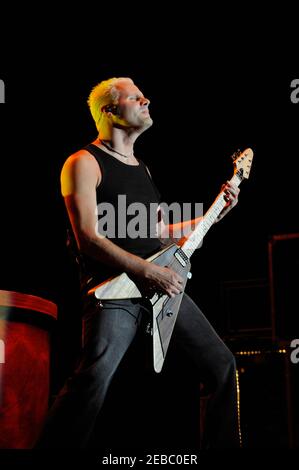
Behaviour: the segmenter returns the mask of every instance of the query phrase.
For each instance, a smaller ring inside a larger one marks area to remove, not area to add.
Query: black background
[[[243,21],[231,31],[230,40],[226,42],[229,25],[225,23],[223,33],[214,38],[215,27],[211,18],[211,29],[207,35],[198,33],[205,22],[204,16],[192,21],[190,12],[181,19],[188,31],[187,35],[182,35],[182,27],[174,27],[158,33],[152,22],[149,45],[143,40],[149,36],[146,18],[140,17],[133,27],[127,17],[121,28],[102,29],[94,16],[87,16],[86,26],[95,34],[83,34],[80,23],[64,25],[59,16],[44,35],[46,9],[40,22],[21,31],[14,46],[12,39],[15,29],[2,41],[10,46],[3,56],[0,78],[4,80],[6,88],[6,104],[0,105],[1,131],[1,289],[14,290],[43,296],[58,303],[60,310],[59,328],[54,335],[54,364],[58,364],[63,350],[63,358],[53,377],[53,390],[58,389],[71,365],[79,343],[79,316],[76,306],[76,278],[65,249],[65,214],[59,186],[59,176],[62,164],[68,156],[95,138],[96,131],[85,101],[92,87],[103,79],[115,76],[129,76],[151,101],[150,110],[155,124],[136,143],[136,154],[148,165],[165,201],[203,202],[206,210],[217,194],[222,183],[232,176],[233,167],[229,157],[236,150],[251,147],[255,154],[249,181],[242,183],[238,206],[219,224],[212,228],[201,249],[193,255],[193,277],[188,286],[188,292],[201,307],[218,332],[225,334],[221,290],[222,282],[268,278],[267,242],[271,235],[299,232],[297,201],[298,159],[298,121],[299,105],[290,101],[290,82],[298,76],[294,54],[290,51],[293,41],[280,43],[281,26],[274,38],[270,38],[262,23],[244,25]],[[112,14],[106,23],[114,23]]]

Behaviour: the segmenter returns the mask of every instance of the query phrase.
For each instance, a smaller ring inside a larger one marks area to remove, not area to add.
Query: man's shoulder
[[[79,189],[89,184],[93,186],[97,185],[101,178],[101,174],[99,166],[95,158],[86,150],[82,149],[77,151],[70,155],[65,161],[61,171],[61,190],[63,196],[73,194]]]
[[[98,166],[95,158],[91,154],[88,150],[84,149],[81,149],[69,155],[66,159],[63,165],[63,168],[72,168],[90,166]]]
[[[100,168],[96,160],[86,149],[81,149],[68,156],[63,165],[61,171],[61,178],[73,178],[80,179],[84,178],[93,179],[94,177],[98,179],[101,175]]]

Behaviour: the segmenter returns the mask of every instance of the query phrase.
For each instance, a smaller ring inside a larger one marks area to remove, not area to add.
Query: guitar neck
[[[195,229],[189,237],[182,246],[181,248],[188,257],[189,259],[196,249],[201,246],[204,237],[214,223],[226,204],[224,191],[221,191],[216,198],[212,205],[204,215],[202,219],[198,224]],[[238,187],[243,179],[238,176],[236,172],[230,181]]]

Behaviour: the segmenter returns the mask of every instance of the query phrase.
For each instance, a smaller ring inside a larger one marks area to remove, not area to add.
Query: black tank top
[[[102,175],[102,180],[96,191],[97,204],[106,207],[103,203],[111,204],[115,211],[115,229],[111,233],[112,224],[106,234],[109,239],[125,250],[145,259],[161,248],[161,243],[153,232],[154,225],[153,216],[156,208],[160,201],[160,195],[150,176],[144,163],[138,159],[139,166],[128,165],[109,155],[94,144],[89,144],[84,148],[94,156],[100,167]],[[110,277],[120,274],[116,269],[103,264],[85,255],[81,254],[79,258],[81,284],[83,291],[87,290]],[[139,206],[129,206],[136,203],[142,203],[142,209],[147,224],[142,229],[140,235],[135,238],[140,227],[133,219],[141,214]],[[134,238],[128,236],[130,220],[135,230]],[[124,230],[124,225],[117,222],[121,219],[126,221],[127,230]],[[105,210],[102,216],[107,219]],[[150,218],[152,209],[152,225]],[[103,229],[108,230],[106,224]],[[129,207],[130,214],[126,213]]]

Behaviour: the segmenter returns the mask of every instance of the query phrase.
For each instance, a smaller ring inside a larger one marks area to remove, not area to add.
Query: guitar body
[[[150,300],[153,307],[152,327],[153,341],[153,353],[154,369],[156,372],[160,372],[162,368],[170,341],[179,310],[183,294],[183,292],[173,297],[170,298],[168,295],[161,295],[155,294]],[[176,245],[172,245],[165,251],[152,261],[154,263],[160,266],[165,266],[169,267],[183,278],[183,291],[184,291],[187,281],[190,276],[190,271],[191,265],[189,260],[181,249]]]
[[[183,251],[175,244],[174,244],[156,253],[147,260],[162,267],[167,266],[179,274],[183,280],[183,292],[171,298],[168,295],[156,293],[149,299],[152,305],[152,324],[153,348],[154,368],[156,372],[160,372],[162,368],[173,330],[181,302],[188,276],[190,277],[190,262]],[[98,299],[107,300],[138,298],[142,296],[141,292],[133,281],[125,273],[106,281],[90,291],[89,294],[94,294]]]

